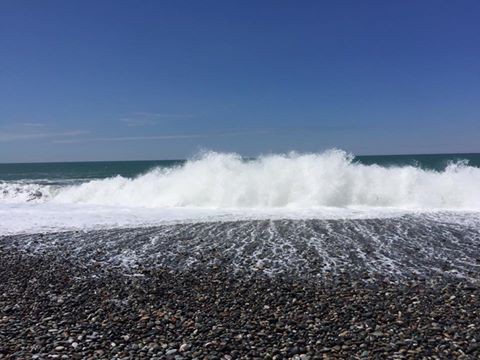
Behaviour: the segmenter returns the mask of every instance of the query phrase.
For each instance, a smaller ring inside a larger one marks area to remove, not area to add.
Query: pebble
[[[187,350],[191,347],[187,344],[186,343],[182,344],[179,348],[179,351],[182,352],[188,351]]]

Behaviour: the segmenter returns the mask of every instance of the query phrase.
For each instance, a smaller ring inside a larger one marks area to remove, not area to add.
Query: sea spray
[[[331,150],[317,154],[266,155],[253,160],[244,160],[239,155],[209,152],[174,168],[156,168],[135,178],[128,178],[120,176],[91,181],[78,185],[66,187],[46,200],[61,203],[68,203],[160,208],[179,207],[224,208],[284,208],[347,207],[351,206],[411,208],[420,209],[480,209],[480,168],[470,166],[462,162],[449,164],[443,171],[428,170],[415,166],[394,166],[366,165],[355,162],[353,156],[341,150]]]

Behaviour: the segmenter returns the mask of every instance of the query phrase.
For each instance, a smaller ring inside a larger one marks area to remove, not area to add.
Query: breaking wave
[[[414,166],[392,166],[366,165],[355,162],[353,156],[341,150],[332,150],[317,154],[302,154],[270,155],[251,160],[244,160],[239,155],[211,152],[205,153],[175,168],[156,168],[135,178],[115,177],[91,181],[61,188],[44,185],[0,183],[0,202],[43,202],[160,208],[180,207],[203,208],[292,208],[341,207],[382,207],[428,209],[461,209],[480,210],[480,168],[469,166],[465,162],[451,163],[442,171],[427,170]]]
[[[51,198],[55,192],[54,187],[50,185],[46,185],[31,183],[20,183],[0,182],[0,203],[12,203],[35,202],[43,202]]]

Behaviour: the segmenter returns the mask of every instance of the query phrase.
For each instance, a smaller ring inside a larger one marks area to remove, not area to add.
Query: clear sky
[[[361,154],[480,152],[480,0],[350,1],[247,1],[159,1],[86,1],[43,1],[5,0],[0,2],[0,162],[185,158],[202,149],[236,152],[246,156],[285,151],[315,152],[334,147]]]

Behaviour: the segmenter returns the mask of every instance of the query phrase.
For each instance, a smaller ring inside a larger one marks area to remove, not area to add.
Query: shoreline
[[[117,268],[54,253],[29,254],[0,241],[0,358],[106,358],[117,359],[140,358],[174,359],[207,358],[230,359],[243,358],[304,359],[343,358],[455,358],[474,359],[480,355],[480,310],[478,304],[480,288],[471,282],[449,279],[427,280],[390,280],[365,274],[336,274],[317,283],[300,278],[234,273],[221,266],[179,271],[160,267],[136,268],[137,277],[124,273]]]
[[[10,235],[0,236],[0,243],[17,251],[44,256],[56,256],[79,262],[82,266],[91,263],[134,274],[136,268],[167,268],[179,271],[204,271],[214,267],[222,267],[233,273],[251,272],[283,277],[287,276],[318,281],[339,274],[354,274],[358,277],[387,278],[392,281],[415,279],[437,279],[444,278],[456,281],[462,280],[480,284],[480,253],[477,217],[474,224],[449,222],[448,217],[442,219],[407,216],[398,218],[335,220],[268,220],[199,222],[176,224],[168,224],[152,227],[140,227]]]

